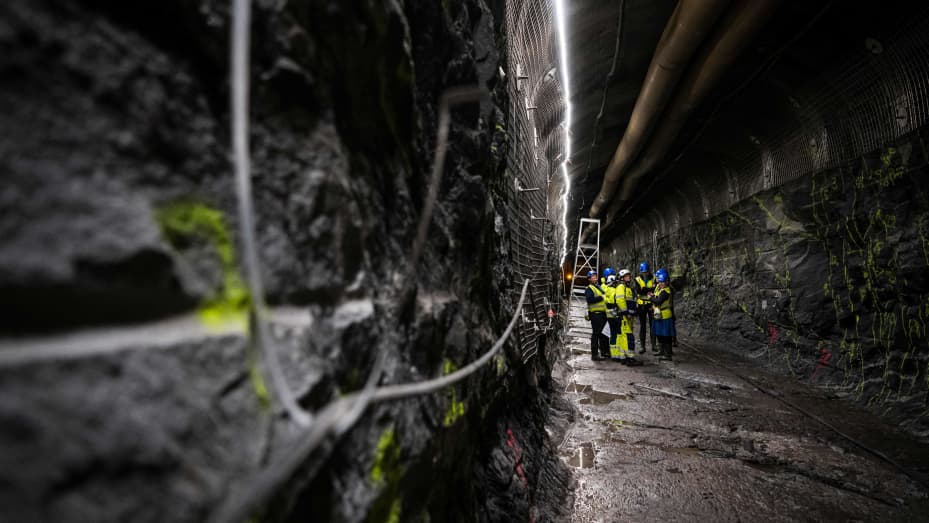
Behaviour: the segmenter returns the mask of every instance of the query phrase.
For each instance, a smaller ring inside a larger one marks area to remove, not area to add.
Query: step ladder
[[[599,273],[600,219],[581,218],[579,226],[578,239],[575,262],[571,276],[571,290],[569,298],[569,318],[567,335],[576,337],[590,339],[591,331],[589,321],[585,319],[587,308],[585,293],[587,285],[587,272],[592,270]]]

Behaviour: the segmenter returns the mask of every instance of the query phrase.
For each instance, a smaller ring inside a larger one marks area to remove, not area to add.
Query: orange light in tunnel
[[[572,275],[571,273],[568,273],[566,276],[567,279],[570,280],[571,280],[573,276]]]

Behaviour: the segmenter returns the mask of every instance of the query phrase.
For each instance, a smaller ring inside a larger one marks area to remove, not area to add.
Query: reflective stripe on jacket
[[[620,312],[625,312],[629,310],[629,302],[633,299],[633,295],[632,291],[625,283],[621,283],[616,290],[614,301],[617,305]]]
[[[587,287],[588,295],[588,312],[600,312],[605,313],[607,310],[607,300],[606,302],[607,293],[597,285],[590,285]],[[601,299],[591,302],[589,293],[592,293],[595,297],[599,297]]]
[[[655,297],[661,301],[661,294],[667,294],[667,298],[656,305],[660,311],[662,320],[673,318],[672,305],[672,293],[670,287],[665,287],[658,290]]]
[[[655,286],[655,278],[653,277],[648,280],[645,280],[640,276],[635,279],[638,286],[638,289],[640,293],[637,302],[639,305],[643,305],[649,303],[649,299],[647,297],[647,291],[653,289]],[[645,291],[644,293],[641,291]]]
[[[605,302],[607,306],[607,318],[613,318],[618,317],[616,313],[617,309],[616,299],[618,294],[618,289],[610,285],[606,285],[604,289],[605,297]]]

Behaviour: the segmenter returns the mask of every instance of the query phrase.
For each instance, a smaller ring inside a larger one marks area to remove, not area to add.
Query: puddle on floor
[[[573,382],[568,385],[565,392],[585,394],[588,397],[580,399],[579,403],[585,405],[591,404],[596,405],[603,405],[611,403],[613,401],[621,399],[626,400],[631,398],[627,395],[610,393],[596,390],[590,385],[579,384]]]
[[[642,445],[657,448],[666,453],[690,456],[700,455],[701,451],[698,447],[676,447],[643,441],[639,441],[633,444],[636,445]]]
[[[621,394],[616,394],[599,391],[592,389],[584,393],[589,397],[580,400],[580,404],[585,404],[604,405],[620,399],[625,400],[629,399],[629,396]]]
[[[566,388],[565,392],[578,393],[587,393],[593,389],[592,385],[579,384],[575,382],[571,382]]]
[[[577,468],[593,468],[595,457],[595,453],[593,449],[592,443],[584,443],[577,449],[572,457],[568,461],[568,465]]]

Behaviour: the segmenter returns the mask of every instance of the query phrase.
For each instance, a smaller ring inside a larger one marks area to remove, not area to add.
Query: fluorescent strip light
[[[569,131],[572,120],[572,109],[570,101],[570,85],[568,76],[567,45],[566,46],[564,0],[555,0],[555,10],[559,47],[561,79],[564,98],[565,118],[563,123],[564,133],[564,147],[563,160],[561,166],[565,186],[562,196],[563,210],[562,223],[563,229],[562,266],[567,256],[567,238],[568,234],[567,221],[568,197],[571,187],[567,166],[568,161],[571,155],[571,144]]]

